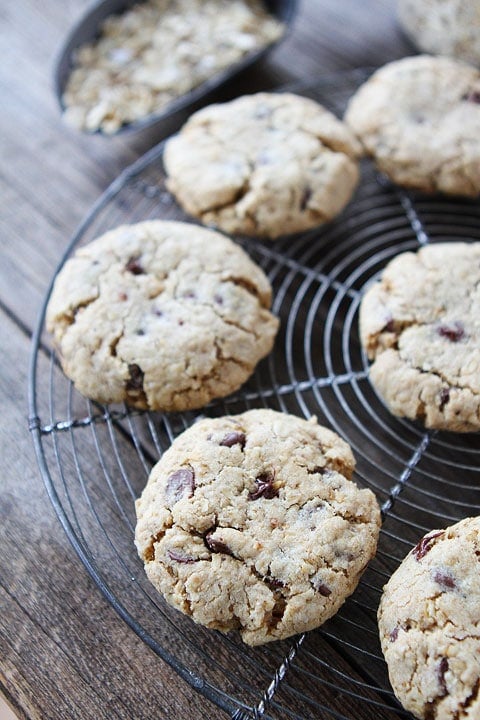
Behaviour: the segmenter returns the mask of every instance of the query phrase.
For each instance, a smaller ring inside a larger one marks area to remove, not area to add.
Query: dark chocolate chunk
[[[457,342],[461,340],[465,335],[465,330],[461,322],[457,321],[449,325],[440,325],[437,329],[437,333],[442,337],[446,338],[452,342]]]
[[[457,586],[454,578],[449,572],[445,572],[440,570],[435,570],[433,577],[434,581],[440,585],[442,589],[447,591],[456,589]]]
[[[326,597],[330,596],[332,592],[330,588],[325,584],[324,583],[320,583],[316,585],[315,586],[315,590],[321,595],[325,597]]]
[[[393,333],[395,329],[395,326],[393,318],[390,318],[383,327],[381,332],[388,332]]]
[[[433,534],[428,535],[421,539],[417,545],[413,548],[412,553],[417,561],[424,557],[431,549],[435,543],[434,542],[436,538],[444,534],[444,531],[439,531]]]
[[[207,546],[212,552],[233,555],[230,549],[225,543],[218,539],[212,537],[215,530],[211,530],[205,534],[205,541]]]
[[[390,633],[389,636],[390,642],[394,642],[397,640],[399,632],[399,629],[397,625]]]
[[[325,466],[315,466],[311,469],[307,469],[307,473],[310,474],[317,474],[324,475],[330,472],[329,468]]]
[[[450,399],[450,390],[447,388],[443,388],[440,393],[440,402],[439,409],[442,411]]]
[[[179,563],[183,563],[187,564],[195,562],[195,558],[190,556],[185,555],[174,550],[167,550],[167,555],[173,560]]]
[[[145,270],[141,265],[139,261],[139,257],[131,257],[126,264],[125,269],[129,272],[135,275],[145,274]]]
[[[256,487],[254,491],[250,492],[248,496],[249,500],[256,500],[262,497],[266,499],[271,499],[278,496],[278,490],[274,484],[275,477],[273,473],[264,473],[255,479]]]
[[[476,90],[472,90],[462,95],[462,100],[473,103],[478,104],[480,104],[480,91]]]
[[[312,191],[310,187],[306,187],[303,192],[300,203],[300,208],[303,212],[307,207],[308,203],[311,198],[312,194]]]
[[[177,470],[168,477],[165,492],[170,507],[183,498],[189,498],[193,496],[195,486],[193,469],[184,467]]]
[[[283,582],[280,580],[276,578],[270,576],[266,576],[264,579],[272,589],[277,589],[281,588],[285,586]]]
[[[128,369],[130,377],[126,384],[126,389],[130,391],[143,390],[143,385],[144,373],[140,367],[136,364],[129,364]]]
[[[440,662],[437,673],[438,675],[438,679],[442,694],[442,697],[448,695],[448,689],[446,684],[445,675],[449,668],[448,658],[443,657]]]
[[[237,444],[239,444],[243,450],[244,446],[245,448],[246,438],[245,433],[238,431],[233,431],[226,434],[220,442],[219,445],[222,446],[231,447]]]

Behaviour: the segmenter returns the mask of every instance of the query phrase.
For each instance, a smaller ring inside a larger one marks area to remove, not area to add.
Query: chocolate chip
[[[205,534],[205,541],[207,546],[212,552],[225,554],[232,555],[232,551],[230,549],[225,543],[218,539],[212,537],[215,530],[211,530]]]
[[[242,449],[245,447],[246,439],[245,433],[238,431],[233,431],[226,434],[220,442],[219,444],[220,446],[231,447],[239,443]]]
[[[440,393],[440,403],[439,408],[441,412],[444,408],[445,406],[449,402],[450,398],[450,390],[447,388],[443,388]]]
[[[135,391],[143,389],[143,385],[144,373],[140,367],[136,364],[129,364],[128,369],[130,377],[126,384],[126,389],[129,391]]]
[[[172,506],[180,500],[184,498],[193,497],[195,485],[194,478],[194,473],[192,469],[184,467],[177,470],[170,475],[167,479],[165,494],[169,505]]]
[[[448,695],[448,689],[446,684],[445,675],[449,668],[448,658],[443,657],[440,662],[437,672],[438,679],[442,694],[443,697]]]
[[[286,600],[282,595],[276,599],[275,604],[272,610],[272,625],[275,626],[281,621],[284,615],[287,604]]]
[[[475,90],[471,90],[463,95],[461,99],[464,101],[471,102],[471,103],[480,104],[480,91]]]
[[[315,466],[311,469],[307,469],[307,473],[310,474],[317,474],[324,475],[330,472],[328,468],[325,466]]]
[[[310,187],[306,187],[303,192],[300,203],[300,208],[303,212],[307,207],[308,203],[312,196],[312,191]]]
[[[433,577],[434,581],[440,585],[442,589],[447,591],[456,589],[457,586],[455,580],[451,574],[447,572],[443,572],[439,570],[435,570]]]
[[[326,597],[330,596],[332,592],[330,588],[326,585],[324,583],[320,583],[316,585],[315,586],[315,590],[321,595],[325,597]]]
[[[276,578],[270,576],[266,576],[264,579],[268,584],[268,585],[274,589],[279,589],[285,586],[285,584],[280,580]]]
[[[266,499],[271,499],[278,496],[278,490],[274,484],[275,477],[273,473],[263,473],[255,479],[256,489],[248,494],[248,500],[256,500],[262,497]]]
[[[120,292],[118,296],[118,297],[120,301],[125,301],[129,298],[128,297],[127,293],[123,292]]]
[[[193,557],[182,554],[174,550],[167,550],[167,554],[170,558],[176,562],[181,563],[189,564],[195,562],[195,558]]]
[[[125,269],[129,272],[135,275],[146,274],[144,269],[139,262],[139,256],[136,257],[131,257],[126,264]]]
[[[455,321],[452,325],[442,325],[437,328],[437,333],[442,337],[446,338],[452,342],[457,342],[462,339],[465,335],[465,330],[463,326],[459,321]]]
[[[394,642],[397,640],[399,632],[399,629],[397,625],[390,633],[389,636],[390,642]]]
[[[388,332],[392,333],[395,331],[395,327],[393,318],[390,318],[386,323],[382,329],[381,332]]]
[[[416,560],[418,561],[426,555],[430,551],[434,544],[434,540],[438,537],[444,534],[444,531],[439,531],[433,534],[428,535],[421,539],[417,545],[413,548],[412,553]]]

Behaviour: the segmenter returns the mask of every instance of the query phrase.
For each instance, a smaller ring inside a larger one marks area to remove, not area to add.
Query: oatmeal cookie
[[[64,371],[83,395],[103,403],[125,402],[137,408],[170,411],[196,408],[238,389],[250,376],[259,360],[271,351],[279,322],[270,312],[271,287],[262,270],[231,240],[213,231],[190,224],[157,220],[119,227],[78,250],[66,263],[57,277],[47,310],[47,329],[53,334]]]
[[[423,421],[427,427],[460,432],[480,430],[480,243],[450,242],[423,246],[417,253],[409,252],[398,255],[385,268],[379,281],[366,290],[360,308],[360,336],[368,357],[374,361],[370,369],[370,380],[394,414]]]
[[[379,70],[355,93],[348,106],[345,120],[360,139],[380,170],[396,183],[428,192],[439,191],[446,194],[475,197],[480,194],[480,71],[461,62],[442,57],[415,56],[390,63]]]
[[[480,717],[480,517],[471,517],[443,530],[435,530],[427,534],[407,556],[385,586],[378,613],[380,637],[383,652],[388,665],[390,680],[396,695],[405,708],[419,718],[427,720],[458,720],[462,718],[474,719]]]
[[[403,27],[411,39],[420,50],[435,54],[450,56],[480,66],[480,0],[398,0],[398,15]]]
[[[274,239],[282,235],[302,231],[329,221],[343,209],[351,197],[359,177],[357,157],[361,152],[361,146],[348,128],[332,114],[312,100],[289,93],[260,93],[235,99],[228,103],[211,105],[194,114],[178,134],[167,142],[164,155],[164,165],[168,176],[167,185],[182,207],[205,224],[215,226],[227,232]]]
[[[317,627],[334,614],[354,590],[367,563],[375,553],[381,515],[374,495],[369,489],[359,489],[351,480],[355,462],[349,445],[331,431],[318,425],[314,418],[309,421],[270,410],[251,410],[241,415],[201,420],[179,436],[153,469],[146,487],[137,504],[136,546],[150,580],[171,605],[190,616],[196,622],[224,632],[238,628],[245,643],[256,645],[279,639]]]

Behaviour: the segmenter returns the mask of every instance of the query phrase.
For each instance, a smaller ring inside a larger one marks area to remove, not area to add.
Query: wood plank
[[[56,517],[45,492],[33,455],[33,445],[26,428],[26,362],[29,352],[29,339],[21,334],[9,318],[2,313],[0,325],[0,394],[2,406],[0,433],[2,444],[2,501],[0,505],[0,646],[0,688],[21,717],[36,719],[98,718],[155,717],[178,719],[182,717],[217,718],[224,717],[223,713],[189,687],[134,634],[104,599],[80,563]]]

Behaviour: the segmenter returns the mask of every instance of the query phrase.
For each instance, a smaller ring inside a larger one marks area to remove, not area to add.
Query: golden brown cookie
[[[380,170],[396,183],[428,192],[438,191],[448,194],[476,197],[480,194],[480,71],[459,61],[443,57],[415,56],[390,63],[379,69],[359,89],[350,101],[345,117],[347,123],[360,139]]]
[[[432,244],[421,248],[417,253],[407,252],[395,257],[383,271],[380,280],[367,289],[360,308],[360,333],[362,344],[373,363],[370,369],[370,379],[393,414],[423,421],[427,427],[462,432],[480,430],[480,243],[453,242]]]
[[[279,322],[270,312],[271,288],[266,276],[241,248],[223,235],[191,224],[157,220],[119,227],[78,250],[66,263],[57,277],[47,310],[47,328],[53,334],[64,371],[83,395],[103,403],[125,402],[137,408],[170,411],[196,408],[236,390],[249,378],[259,360],[271,351]]]
[[[136,545],[150,580],[170,604],[191,617],[196,622],[221,631],[239,630],[245,643],[256,645],[279,639],[317,627],[334,614],[354,590],[365,567],[375,553],[381,515],[374,495],[369,489],[359,489],[351,480],[355,462],[349,446],[333,432],[318,425],[314,418],[309,421],[270,410],[252,410],[236,416],[201,420],[178,437],[152,470],[148,483],[137,503]]]
[[[443,530],[432,530],[413,548],[385,586],[378,613],[381,644],[388,665],[390,680],[396,695],[406,709],[419,718],[427,720],[474,720],[480,716],[480,517],[472,517]]]
[[[197,112],[186,123],[178,135],[168,140],[164,155],[164,164],[168,176],[167,185],[182,207],[205,224],[217,227],[227,232],[274,239],[282,235],[302,231],[325,223],[337,215],[349,201],[357,184],[359,173],[356,158],[361,152],[361,147],[351,131],[331,113],[314,101],[291,93],[260,93],[235,99],[228,103],[212,105]]]

